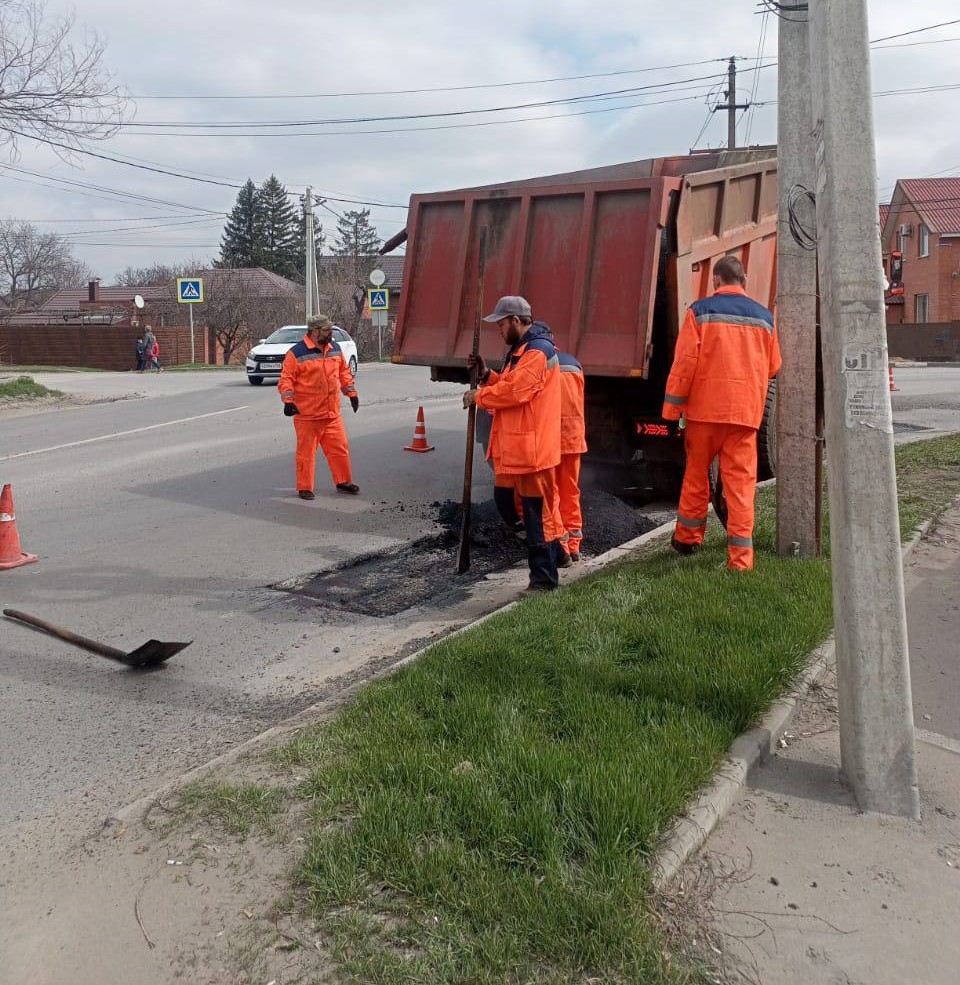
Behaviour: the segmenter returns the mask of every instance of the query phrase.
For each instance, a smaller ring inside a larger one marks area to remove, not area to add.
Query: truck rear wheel
[[[757,436],[758,462],[758,481],[763,481],[775,477],[777,457],[776,428],[777,380],[771,379],[769,384],[765,402],[763,418]]]

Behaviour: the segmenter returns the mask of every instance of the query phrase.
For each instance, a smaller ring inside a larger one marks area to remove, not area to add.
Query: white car
[[[306,325],[287,325],[278,329],[251,349],[246,358],[245,367],[250,385],[261,385],[265,378],[279,378],[284,357],[289,349],[303,338],[306,333]],[[358,366],[358,357],[356,344],[349,334],[341,328],[333,326],[333,338],[339,345],[352,373],[356,374]]]

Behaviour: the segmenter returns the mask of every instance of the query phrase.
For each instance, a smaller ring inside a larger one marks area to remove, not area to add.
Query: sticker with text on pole
[[[177,299],[179,303],[200,303],[204,302],[203,282],[202,278],[177,278]]]
[[[368,300],[370,311],[389,311],[389,291],[385,289],[370,289],[368,292]]]

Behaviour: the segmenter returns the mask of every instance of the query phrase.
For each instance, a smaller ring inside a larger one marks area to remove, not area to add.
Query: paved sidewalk
[[[803,702],[777,756],[755,772],[743,796],[711,836],[704,853],[683,871],[686,886],[698,884],[707,896],[714,959],[723,963],[724,981],[785,985],[954,985],[960,978],[960,669],[960,508],[954,508],[931,530],[906,563],[906,586],[918,762],[923,816],[920,822],[858,812],[852,795],[838,779],[839,753],[834,678],[829,677]]]

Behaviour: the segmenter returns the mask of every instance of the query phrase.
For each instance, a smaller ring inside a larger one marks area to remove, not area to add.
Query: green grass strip
[[[61,391],[47,388],[37,383],[31,377],[23,375],[13,380],[0,382],[0,397],[7,397],[29,399],[35,399],[47,396],[59,397],[63,395]]]
[[[550,595],[533,598],[467,632],[431,648],[417,663],[366,689],[334,722],[304,731],[276,753],[279,761],[306,776],[296,794],[311,804],[313,824],[298,877],[319,925],[329,936],[346,978],[385,983],[623,982],[674,983],[699,980],[696,970],[666,958],[664,939],[650,908],[647,863],[663,830],[709,778],[731,743],[792,682],[832,626],[829,562],[775,558],[772,489],[758,501],[756,570],[734,575],[724,569],[725,540],[715,523],[699,556],[683,559],[661,548]],[[899,449],[898,459],[906,513],[919,518],[941,507],[960,491],[960,438],[954,436]]]

